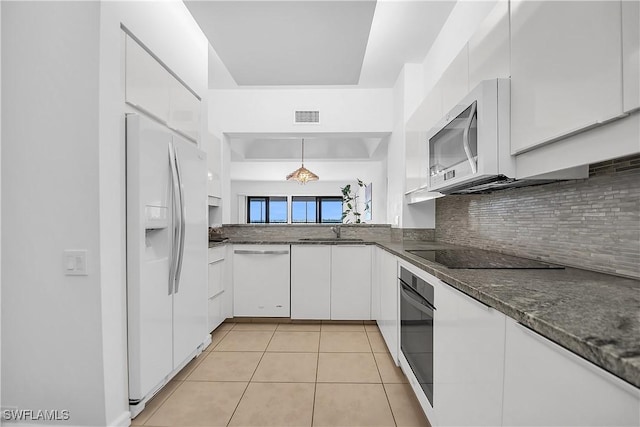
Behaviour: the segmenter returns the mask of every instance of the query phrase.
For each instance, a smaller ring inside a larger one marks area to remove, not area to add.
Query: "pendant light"
[[[288,180],[293,180],[297,181],[302,184],[304,184],[309,181],[316,181],[320,178],[318,176],[304,167],[304,137],[302,140],[302,163],[301,167],[290,174],[285,178]]]

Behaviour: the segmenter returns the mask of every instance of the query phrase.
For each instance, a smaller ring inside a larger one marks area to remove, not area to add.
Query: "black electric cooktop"
[[[447,249],[445,250],[409,250],[406,251],[426,260],[440,264],[452,269],[563,269],[564,267],[528,259],[503,254],[479,249]]]

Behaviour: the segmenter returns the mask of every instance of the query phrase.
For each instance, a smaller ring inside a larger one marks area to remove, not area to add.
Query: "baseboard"
[[[114,420],[107,425],[110,427],[129,427],[131,424],[131,414],[128,410],[119,415],[115,420]]]

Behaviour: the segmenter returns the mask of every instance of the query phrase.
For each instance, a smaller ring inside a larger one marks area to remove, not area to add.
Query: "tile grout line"
[[[169,381],[175,381],[179,383],[172,392],[166,396],[154,411],[150,413],[146,421],[139,426],[146,426],[148,421],[150,421],[155,414],[167,401],[184,383],[197,367],[196,365],[189,374],[182,380],[175,380],[175,376]],[[212,347],[207,351],[202,351],[198,357],[202,357],[202,359],[198,365],[203,362],[206,357],[217,347],[224,338],[233,327],[219,332],[224,332],[219,342]],[[138,426],[137,424],[130,424],[133,426]],[[202,355],[202,353],[209,353],[206,355]],[[168,383],[163,386],[164,389],[168,384]],[[215,330],[215,329],[209,333],[212,334]],[[161,390],[157,393],[159,393],[163,390]],[[187,368],[185,366],[183,369]],[[177,372],[176,376],[179,374]],[[146,410],[146,404],[145,407]]]
[[[380,377],[381,385],[383,389],[393,421],[394,421],[394,425],[397,426],[397,422],[395,418],[395,415],[390,402],[389,398],[380,370],[377,359],[375,357],[372,345],[367,331],[365,331],[371,350],[372,357],[374,358],[374,363],[376,364],[376,368]]]
[[[320,347],[321,343],[322,331],[322,327],[321,325],[320,331],[318,335],[318,348],[317,355],[315,379],[314,386],[314,390],[312,406],[311,427],[314,425],[315,407],[317,391],[318,378],[319,362]]]
[[[229,426],[239,406],[242,401],[255,374],[265,354],[267,349],[275,334],[277,328],[272,331],[272,335],[263,352],[261,357],[252,374],[239,400],[235,407],[233,412],[226,425]]]

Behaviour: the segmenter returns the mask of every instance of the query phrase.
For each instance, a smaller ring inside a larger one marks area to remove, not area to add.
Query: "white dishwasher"
[[[290,245],[276,245],[262,244],[260,245],[234,245],[233,262],[234,316],[267,317],[290,317]]]

